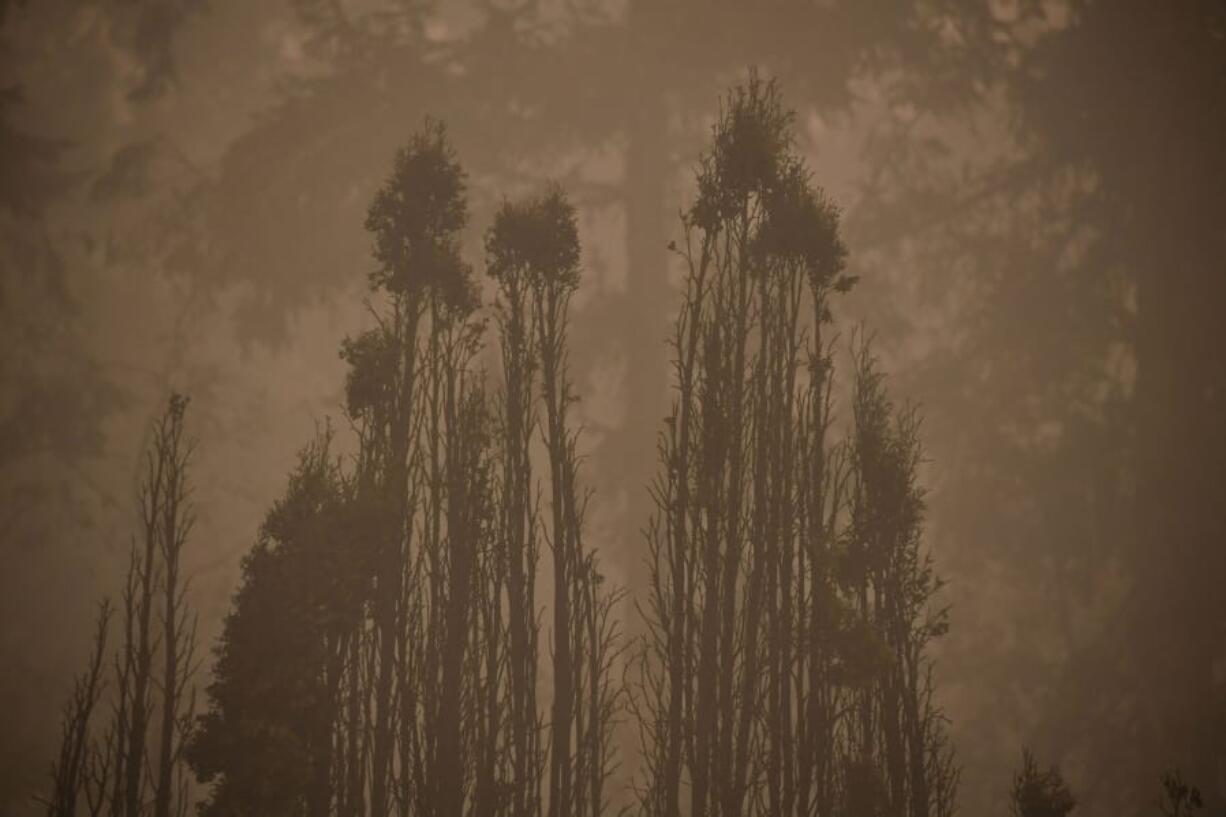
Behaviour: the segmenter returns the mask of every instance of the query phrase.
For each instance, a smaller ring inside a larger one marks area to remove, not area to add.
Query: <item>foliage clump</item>
[[[556,280],[564,289],[573,290],[579,283],[580,250],[575,212],[559,188],[551,187],[546,193],[517,201],[508,201],[500,208],[486,237],[486,250],[489,275],[497,280],[516,275],[531,276],[533,285]]]
[[[447,137],[445,125],[428,120],[425,127],[411,138],[409,144],[396,153],[391,175],[376,193],[368,210],[365,226],[374,238],[373,255],[379,266],[371,275],[372,284],[400,293],[436,291],[448,305],[461,310],[476,307],[476,297],[470,268],[460,255],[459,236],[468,221],[465,174]]]
[[[1026,748],[1023,752],[1023,768],[1015,775],[1010,796],[1011,814],[1015,817],[1063,817],[1073,811],[1077,802],[1067,786],[1059,769],[1055,765],[1044,771],[1039,769],[1032,753]]]

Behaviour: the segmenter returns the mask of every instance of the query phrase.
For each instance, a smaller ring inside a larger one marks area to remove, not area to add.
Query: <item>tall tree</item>
[[[539,365],[532,302],[532,257],[525,257],[525,222],[530,223],[531,208],[508,203],[501,207],[486,237],[487,272],[498,284],[496,312],[503,379],[500,418],[501,461],[499,539],[506,580],[510,650],[508,668],[511,777],[515,782],[509,812],[514,817],[538,813],[542,801],[540,785],[544,764],[540,738],[542,729],[537,710],[537,661],[540,630],[536,611],[535,590],[540,541],[531,447],[538,417],[535,384]]]
[[[920,544],[921,505],[916,484],[916,427],[891,408],[866,357],[857,376],[854,435],[845,445],[830,443],[831,357],[820,330],[830,320],[829,297],[850,288],[835,210],[815,187],[793,147],[792,113],[782,106],[778,86],[755,75],[728,95],[698,171],[696,200],[683,217],[684,243],[678,251],[687,269],[684,300],[672,343],[677,397],[660,439],[661,472],[655,484],[657,513],[649,530],[650,593],[643,610],[647,632],[641,655],[637,705],[646,767],[640,795],[647,814],[678,815],[686,805],[692,815],[827,813],[837,809],[919,815],[952,813],[955,777],[940,715],[931,700],[926,642],[944,630],[944,614],[932,604],[937,585]]]
[[[92,737],[90,727],[93,713],[104,692],[105,683],[104,672],[108,631],[112,611],[108,600],[100,605],[91,654],[85,671],[78,676],[62,713],[60,750],[51,770],[52,785],[50,795],[44,800],[48,817],[76,817],[78,803],[84,790],[91,817],[101,814],[106,799],[105,774],[98,778],[99,765],[107,760]]]
[[[396,157],[391,176],[372,201],[367,220],[378,268],[371,274],[368,307],[378,326],[341,345],[347,363],[346,408],[358,441],[351,477],[327,458],[329,436],[305,452],[285,500],[275,507],[253,552],[219,651],[216,678],[192,755],[198,777],[214,785],[206,812],[362,815],[540,815],[549,811],[594,817],[609,807],[604,785],[613,767],[612,730],[618,712],[616,594],[606,590],[593,553],[583,543],[576,435],[566,415],[573,398],[566,369],[568,304],[578,279],[580,254],[574,210],[559,191],[503,207],[486,237],[487,265],[498,287],[504,390],[491,401],[480,362],[484,326],[470,268],[461,258],[459,234],[467,219],[464,176],[441,125],[429,122]],[[540,537],[532,439],[541,430],[549,476],[554,617],[549,796],[542,797],[545,754],[540,707],[541,640],[535,595]],[[293,654],[271,658],[254,646],[272,638]],[[296,691],[273,702],[264,697],[282,686]]]
[[[417,509],[410,501],[410,472],[415,454],[414,411],[422,383],[429,381],[429,479],[435,499],[429,508],[426,548],[438,547],[443,474],[439,459],[440,433],[456,434],[457,406],[466,402],[461,371],[472,344],[466,319],[474,304],[468,268],[459,258],[458,234],[467,221],[463,174],[439,123],[428,123],[407,148],[398,152],[391,177],[374,198],[366,222],[374,238],[374,255],[380,266],[371,279],[372,288],[386,296],[386,323],[392,333],[397,364],[393,403],[387,415],[387,439],[382,484],[390,526],[380,547],[373,614],[378,654],[375,700],[371,810],[375,815],[387,813],[396,718],[393,691],[397,647],[405,624],[401,597]],[[426,374],[418,375],[419,330],[428,331]],[[445,650],[447,660],[459,661],[463,653],[458,640]],[[461,453],[447,446],[445,453],[448,476]],[[466,534],[456,533],[461,548],[471,546]],[[442,689],[443,695],[458,694],[457,679],[451,679],[453,690]],[[448,629],[445,638],[458,639],[463,635]],[[467,580],[456,575],[457,591]],[[455,569],[471,569],[462,560]],[[459,726],[445,720],[448,729]]]
[[[194,521],[189,475],[195,444],[185,430],[186,397],[173,393],[153,430],[153,439],[146,454],[138,499],[142,538],[133,544],[123,596],[123,640],[115,654],[106,653],[111,607],[105,603],[99,617],[88,668],[78,681],[65,711],[60,755],[53,770],[53,793],[47,804],[53,814],[74,815],[79,792],[84,790],[90,815],[144,814],[151,808],[160,817],[183,817],[188,806],[183,747],[193,713],[196,640],[195,618],[187,602],[188,584],[180,562]],[[111,704],[111,722],[101,737],[91,732],[90,721],[95,705],[105,699]],[[113,664],[115,682],[110,695],[104,698],[106,659]]]

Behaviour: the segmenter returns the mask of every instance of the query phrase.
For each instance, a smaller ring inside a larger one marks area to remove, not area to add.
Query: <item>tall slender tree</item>
[[[611,771],[609,750],[620,697],[611,680],[619,638],[610,612],[618,594],[601,587],[603,580],[594,556],[582,541],[585,498],[579,491],[577,437],[567,418],[569,405],[575,400],[567,369],[569,304],[579,280],[580,250],[574,209],[557,187],[539,196],[502,206],[486,240],[491,275],[499,282],[503,353],[507,368],[507,399],[526,400],[536,366],[540,368],[540,395],[545,423],[541,433],[548,459],[550,520],[545,533],[553,558],[553,694],[550,725],[548,810],[551,815],[600,814],[607,806],[603,785]],[[535,417],[535,401],[519,409],[520,417],[507,424],[507,457],[520,465],[520,475],[530,475],[524,418]],[[535,728],[530,718],[523,722],[523,728]]]
[[[341,346],[347,364],[346,411],[356,433],[357,449],[350,474],[327,457],[330,435],[306,450],[284,501],[276,506],[252,555],[219,651],[216,678],[192,755],[198,776],[214,785],[207,813],[481,816],[562,814],[593,817],[608,809],[606,782],[615,765],[612,732],[619,712],[617,603],[582,536],[585,497],[579,488],[577,435],[567,416],[573,396],[566,368],[569,299],[578,282],[580,253],[574,210],[559,190],[503,207],[486,237],[487,266],[497,286],[503,387],[492,399],[480,363],[485,330],[471,271],[459,254],[459,232],[467,220],[463,174],[440,124],[428,123],[397,156],[390,178],[375,196],[367,219],[377,263],[367,304],[377,326]],[[545,540],[553,555],[552,695],[547,742],[540,698],[544,685],[536,592],[540,545]],[[548,474],[550,525],[539,525],[535,474]],[[270,637],[294,653],[270,661],[253,646]],[[281,687],[295,690],[273,701],[262,697]],[[546,761],[550,768],[548,796],[542,792]]]
[[[100,604],[92,650],[85,670],[75,679],[71,693],[62,713],[60,750],[51,770],[52,785],[50,795],[44,799],[48,817],[75,817],[79,800],[84,791],[91,817],[102,813],[106,792],[101,780],[97,779],[95,764],[105,760],[90,732],[91,719],[105,688],[106,645],[112,609],[108,600]]]
[[[856,380],[855,429],[845,442],[831,442],[832,358],[821,332],[830,321],[829,297],[850,288],[835,210],[812,183],[793,146],[792,113],[784,108],[777,85],[754,74],[728,96],[698,171],[696,200],[683,217],[685,296],[672,341],[676,396],[659,444],[661,471],[653,488],[658,511],[648,532],[650,596],[642,607],[645,623],[636,700],[646,768],[640,791],[645,812],[664,815],[709,815],[838,813],[949,814],[954,777],[939,711],[932,706],[925,646],[944,629],[944,615],[931,604],[937,584],[919,543],[922,511],[915,470],[918,455],[914,423],[896,414],[881,390],[880,378],[863,358]]]
[[[195,444],[185,428],[186,397],[173,393],[154,427],[144,463],[144,476],[137,494],[142,536],[133,544],[123,596],[122,641],[113,654],[106,651],[112,607],[105,601],[100,612],[87,670],[78,678],[64,713],[60,754],[53,768],[52,794],[47,800],[49,813],[66,816],[77,813],[80,793],[91,817],[147,814],[151,809],[155,817],[183,817],[189,804],[183,750],[194,707],[194,678],[197,670],[195,617],[187,601],[189,582],[183,570],[182,556],[195,519],[189,477]],[[110,703],[111,721],[103,734],[94,733],[90,725],[96,705]],[[113,668],[114,683],[108,685],[105,668]]]

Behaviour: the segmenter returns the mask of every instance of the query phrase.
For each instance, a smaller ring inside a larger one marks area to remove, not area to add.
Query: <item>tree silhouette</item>
[[[1204,806],[1201,794],[1198,788],[1185,782],[1180,772],[1176,770],[1165,772],[1162,778],[1163,797],[1159,804],[1160,811],[1166,817],[1188,817],[1197,813]]]
[[[75,680],[71,695],[62,713],[60,752],[52,767],[52,786],[50,796],[44,800],[49,817],[75,817],[82,790],[86,793],[88,811],[91,816],[101,814],[106,792],[101,782],[107,778],[106,758],[99,756],[97,747],[91,739],[90,724],[93,713],[104,691],[105,682],[103,673],[109,624],[112,612],[109,602],[104,601],[100,605],[93,646],[86,670]]]
[[[676,397],[659,442],[661,472],[653,486],[657,512],[648,531],[650,591],[641,608],[647,631],[640,653],[636,706],[646,769],[639,793],[648,814],[677,815],[688,805],[690,814],[951,813],[956,778],[939,709],[934,706],[926,645],[945,631],[945,613],[931,604],[939,585],[919,544],[923,502],[915,479],[919,453],[914,416],[893,410],[865,347],[855,378],[854,431],[843,443],[831,443],[833,358],[822,336],[833,296],[850,288],[836,213],[793,151],[792,113],[783,107],[777,85],[754,76],[728,95],[699,168],[697,197],[683,218],[686,291],[672,342]]]
[[[583,537],[583,497],[578,476],[577,438],[566,413],[573,398],[566,368],[569,301],[581,273],[574,210],[560,190],[504,205],[486,236],[487,268],[500,293],[496,312],[504,371],[502,389],[492,397],[479,364],[485,326],[469,266],[461,258],[459,234],[468,217],[462,172],[440,123],[428,122],[395,157],[392,173],[372,201],[367,220],[376,261],[367,304],[377,326],[341,345],[347,363],[346,410],[358,441],[351,474],[329,457],[330,433],[305,451],[286,498],[274,508],[245,567],[244,581],[218,650],[216,676],[191,758],[200,779],[213,785],[207,813],[494,815],[600,815],[610,806],[604,785],[614,766],[612,735],[622,696],[613,679],[619,655],[615,602]],[[535,596],[541,542],[553,554],[550,741],[543,741],[540,621]],[[549,524],[538,520],[533,438],[539,429],[548,466]],[[541,791],[548,760],[549,794]],[[258,648],[273,639],[277,651]]]
[[[189,803],[185,775],[185,743],[194,708],[193,680],[197,670],[195,616],[186,602],[189,582],[181,568],[181,558],[194,522],[189,473],[195,447],[184,426],[187,398],[174,393],[157,423],[145,459],[144,476],[138,496],[142,536],[132,546],[122,608],[123,641],[115,653],[108,654],[107,646],[112,607],[108,601],[101,605],[87,670],[78,678],[64,712],[60,754],[52,769],[52,795],[45,800],[49,814],[64,817],[78,813],[78,802],[83,802],[92,817],[151,813],[157,817],[184,817]],[[90,722],[97,704],[107,699],[111,706],[110,724],[101,736],[91,730]],[[103,671],[110,657],[115,681],[111,694],[104,699],[106,681]]]
[[[1046,771],[1040,771],[1032,754],[1028,749],[1023,749],[1023,768],[1015,775],[1010,797],[1011,813],[1017,817],[1063,817],[1075,809],[1076,800],[1069,791],[1058,768],[1054,766]]]
[[[613,337],[626,347],[626,390],[637,418],[661,395],[665,357],[653,351],[671,293],[662,262],[661,213],[673,163],[708,106],[706,88],[758,54],[785,67],[803,113],[848,105],[847,77],[880,82],[896,138],[868,145],[878,222],[845,219],[849,244],[867,247],[883,225],[910,237],[956,215],[926,260],[973,276],[932,279],[965,305],[946,329],[957,351],[896,369],[936,412],[930,443],[964,452],[935,506],[961,570],[959,585],[990,598],[998,584],[974,579],[989,569],[1024,599],[998,628],[979,627],[957,661],[974,670],[979,698],[1020,712],[1036,693],[1043,741],[1081,752],[1104,773],[1090,775],[1086,803],[1109,809],[1142,803],[1145,775],[1122,771],[1178,760],[1207,775],[1218,746],[1216,567],[1213,504],[1203,492],[1216,484],[1215,367],[1192,367],[1199,349],[1213,346],[1217,289],[1203,274],[1217,253],[1214,135],[1221,128],[1214,105],[1221,24],[1219,12],[1201,4],[1070,4],[1067,20],[1044,5],[923,4],[889,16],[847,4],[821,4],[765,15],[733,7],[697,14],[692,4],[628,4],[626,14],[570,3],[553,18],[534,5],[480,7],[471,29],[439,37],[426,26],[432,8],[400,5],[392,15],[359,13],[351,4],[296,3],[315,36],[305,47],[330,70],[292,84],[294,93],[252,126],[148,242],[183,244],[171,265],[215,295],[236,284],[253,298],[239,325],[275,336],[284,316],[341,280],[346,202],[362,202],[371,156],[384,154],[403,115],[384,116],[391,93],[412,97],[398,112],[440,100],[451,121],[494,123],[460,130],[478,180],[472,193],[478,220],[497,183],[520,183],[614,144],[627,172],[609,183],[569,184],[578,204],[626,203],[630,294],[602,299],[572,326],[577,371]],[[40,476],[48,454],[58,470],[102,449],[107,392],[71,319],[100,309],[72,298],[65,242],[27,205],[49,186],[25,173],[57,155],[8,128],[15,176],[5,182],[6,232],[16,250],[4,269],[31,271],[31,277],[6,276],[6,380],[16,395],[3,417],[7,541],[37,540],[54,497]],[[1004,159],[1022,158],[966,184],[957,143],[945,165],[931,123],[962,122],[968,104],[974,117],[1000,114]],[[519,616],[486,602],[471,623],[506,637],[481,639],[485,680],[499,674],[504,649],[526,667],[535,566],[516,582]],[[120,148],[87,197],[100,209],[114,204],[118,190],[165,190],[166,178],[149,176],[170,150],[151,141]],[[880,695],[854,694],[865,734],[882,731],[883,756],[903,756],[904,679],[894,677]],[[400,370],[395,344],[377,330],[353,341],[355,394],[390,410],[379,369]],[[652,438],[633,432],[634,419],[603,437],[592,473],[599,482],[616,470],[626,485]],[[414,685],[411,661],[363,631],[347,640],[354,664],[392,653],[387,714]],[[533,542],[549,549],[550,511],[536,518],[532,488],[510,503],[526,534],[499,522],[526,565]],[[784,671],[794,646],[769,655],[768,708],[781,718],[801,718],[783,703],[798,681]],[[803,795],[785,757],[814,750],[774,736],[771,784],[781,803]],[[502,519],[503,475],[501,394],[489,393],[492,501]],[[793,598],[781,596],[759,625],[785,646],[799,637]],[[146,14],[173,24],[187,4],[147,4],[113,14],[126,38]],[[498,749],[475,736],[486,755],[473,786],[494,798]],[[175,25],[157,23],[144,62],[166,65]],[[354,467],[363,502],[379,508],[387,477]],[[381,727],[381,766],[394,767],[408,738]],[[841,452],[847,478],[842,533],[860,479],[850,445]],[[484,697],[483,735],[504,729],[496,696]],[[798,576],[782,564],[763,578],[767,598]],[[844,624],[869,633],[872,604],[856,603]],[[898,797],[894,782],[865,778],[865,798]],[[516,740],[524,764],[547,753],[548,742],[531,748],[527,726]],[[363,727],[346,762],[364,780]],[[863,649],[863,666],[879,671],[890,648]],[[416,606],[407,604],[393,628],[403,646]],[[369,680],[340,688],[360,712]],[[1102,693],[1107,673],[1138,694]],[[373,524],[361,547],[397,537]],[[489,564],[501,560],[501,534],[487,536]],[[1012,717],[979,718],[974,730],[983,735]],[[368,445],[361,462],[388,462],[390,453]],[[515,421],[535,446],[539,418]],[[420,565],[407,555],[399,583],[408,585]],[[870,588],[877,577],[857,565],[849,577]],[[527,713],[527,681],[507,693]],[[991,740],[971,751],[981,764],[992,762]],[[1172,156],[1161,171],[1136,156]],[[477,584],[497,580],[478,557]],[[106,253],[128,251],[116,237],[106,234]],[[869,565],[869,542],[849,550]],[[657,82],[627,82],[631,67]],[[138,569],[133,596],[138,614],[143,592]],[[155,699],[152,729],[167,722]],[[861,642],[834,628],[836,644]],[[1131,729],[1149,735],[1134,752]],[[153,641],[166,637],[155,612]],[[932,174],[914,172],[927,156]]]
[[[371,558],[345,546],[350,535],[361,534],[351,501],[352,487],[345,482],[331,453],[331,431],[325,431],[301,453],[284,495],[269,511],[256,544],[244,559],[242,579],[215,652],[214,679],[207,689],[209,711],[200,719],[188,755],[200,780],[213,784],[204,814],[248,813],[321,815],[330,813],[333,720],[339,706],[344,640],[360,617]]]

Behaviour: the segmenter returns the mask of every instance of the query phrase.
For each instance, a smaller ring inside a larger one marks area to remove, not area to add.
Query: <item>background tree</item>
[[[1033,755],[1028,749],[1023,749],[1023,767],[1016,773],[1010,795],[1011,813],[1017,817],[1063,817],[1075,809],[1077,802],[1069,790],[1058,768],[1054,765],[1046,771],[1040,771]]]
[[[941,350],[904,374],[906,388],[926,402],[949,400],[929,425],[929,445],[948,453],[950,482],[931,503],[958,609],[1000,609],[1004,594],[1023,618],[975,617],[986,625],[951,638],[947,662],[969,668],[962,721],[986,724],[959,736],[968,763],[967,802],[991,802],[978,769],[1001,764],[1010,741],[986,737],[1011,719],[999,717],[1001,698],[975,696],[976,685],[1007,689],[1006,705],[1071,768],[1085,768],[1082,809],[1121,814],[1145,808],[1150,781],[1178,755],[1188,764],[1211,763],[1221,698],[1202,663],[1215,652],[1202,629],[1217,616],[1210,601],[1178,611],[1156,600],[1177,593],[1179,566],[1221,522],[1196,492],[1215,482],[1216,434],[1201,411],[1213,402],[1200,390],[1219,375],[1210,369],[1188,373],[1186,350],[1213,345],[1211,321],[1197,310],[1217,311],[1223,298],[1204,260],[1220,253],[1220,236],[1201,222],[1201,214],[1219,208],[1207,180],[1220,177],[1222,164],[1208,149],[1223,129],[1211,100],[1220,83],[1220,9],[1201,3],[1147,4],[1085,2],[1061,9],[1024,4],[993,10],[991,41],[963,37],[969,6],[952,9],[961,45],[983,54],[983,93],[968,98],[973,122],[899,90],[913,102],[886,119],[872,149],[880,170],[877,189],[860,212],[859,235],[896,234],[899,241],[876,268],[910,257],[927,271],[914,279],[913,300],[946,317],[951,333],[912,320],[918,342]],[[1182,447],[1176,427],[1197,438],[1197,464],[1168,458]],[[1193,583],[1223,573],[1214,555],[1203,555]],[[1158,668],[1175,664],[1196,669],[1194,679],[1176,680]],[[877,325],[909,319],[882,300]],[[1173,552],[1161,544],[1175,525],[1187,527]],[[1141,632],[1163,632],[1161,647],[1141,647]],[[1120,677],[1120,695],[1103,694],[1100,679]],[[1161,254],[1162,234],[1181,250]],[[1136,729],[1152,735],[1135,751]],[[1178,598],[1210,597],[1203,587]],[[1154,521],[1170,512],[1182,521]],[[977,384],[960,392],[950,382]],[[1119,71],[1094,70],[1117,61]]]
[[[1203,806],[1203,800],[1198,788],[1185,782],[1180,772],[1176,771],[1168,771],[1162,777],[1163,796],[1159,804],[1159,808],[1165,817],[1185,817],[1196,814]]]

